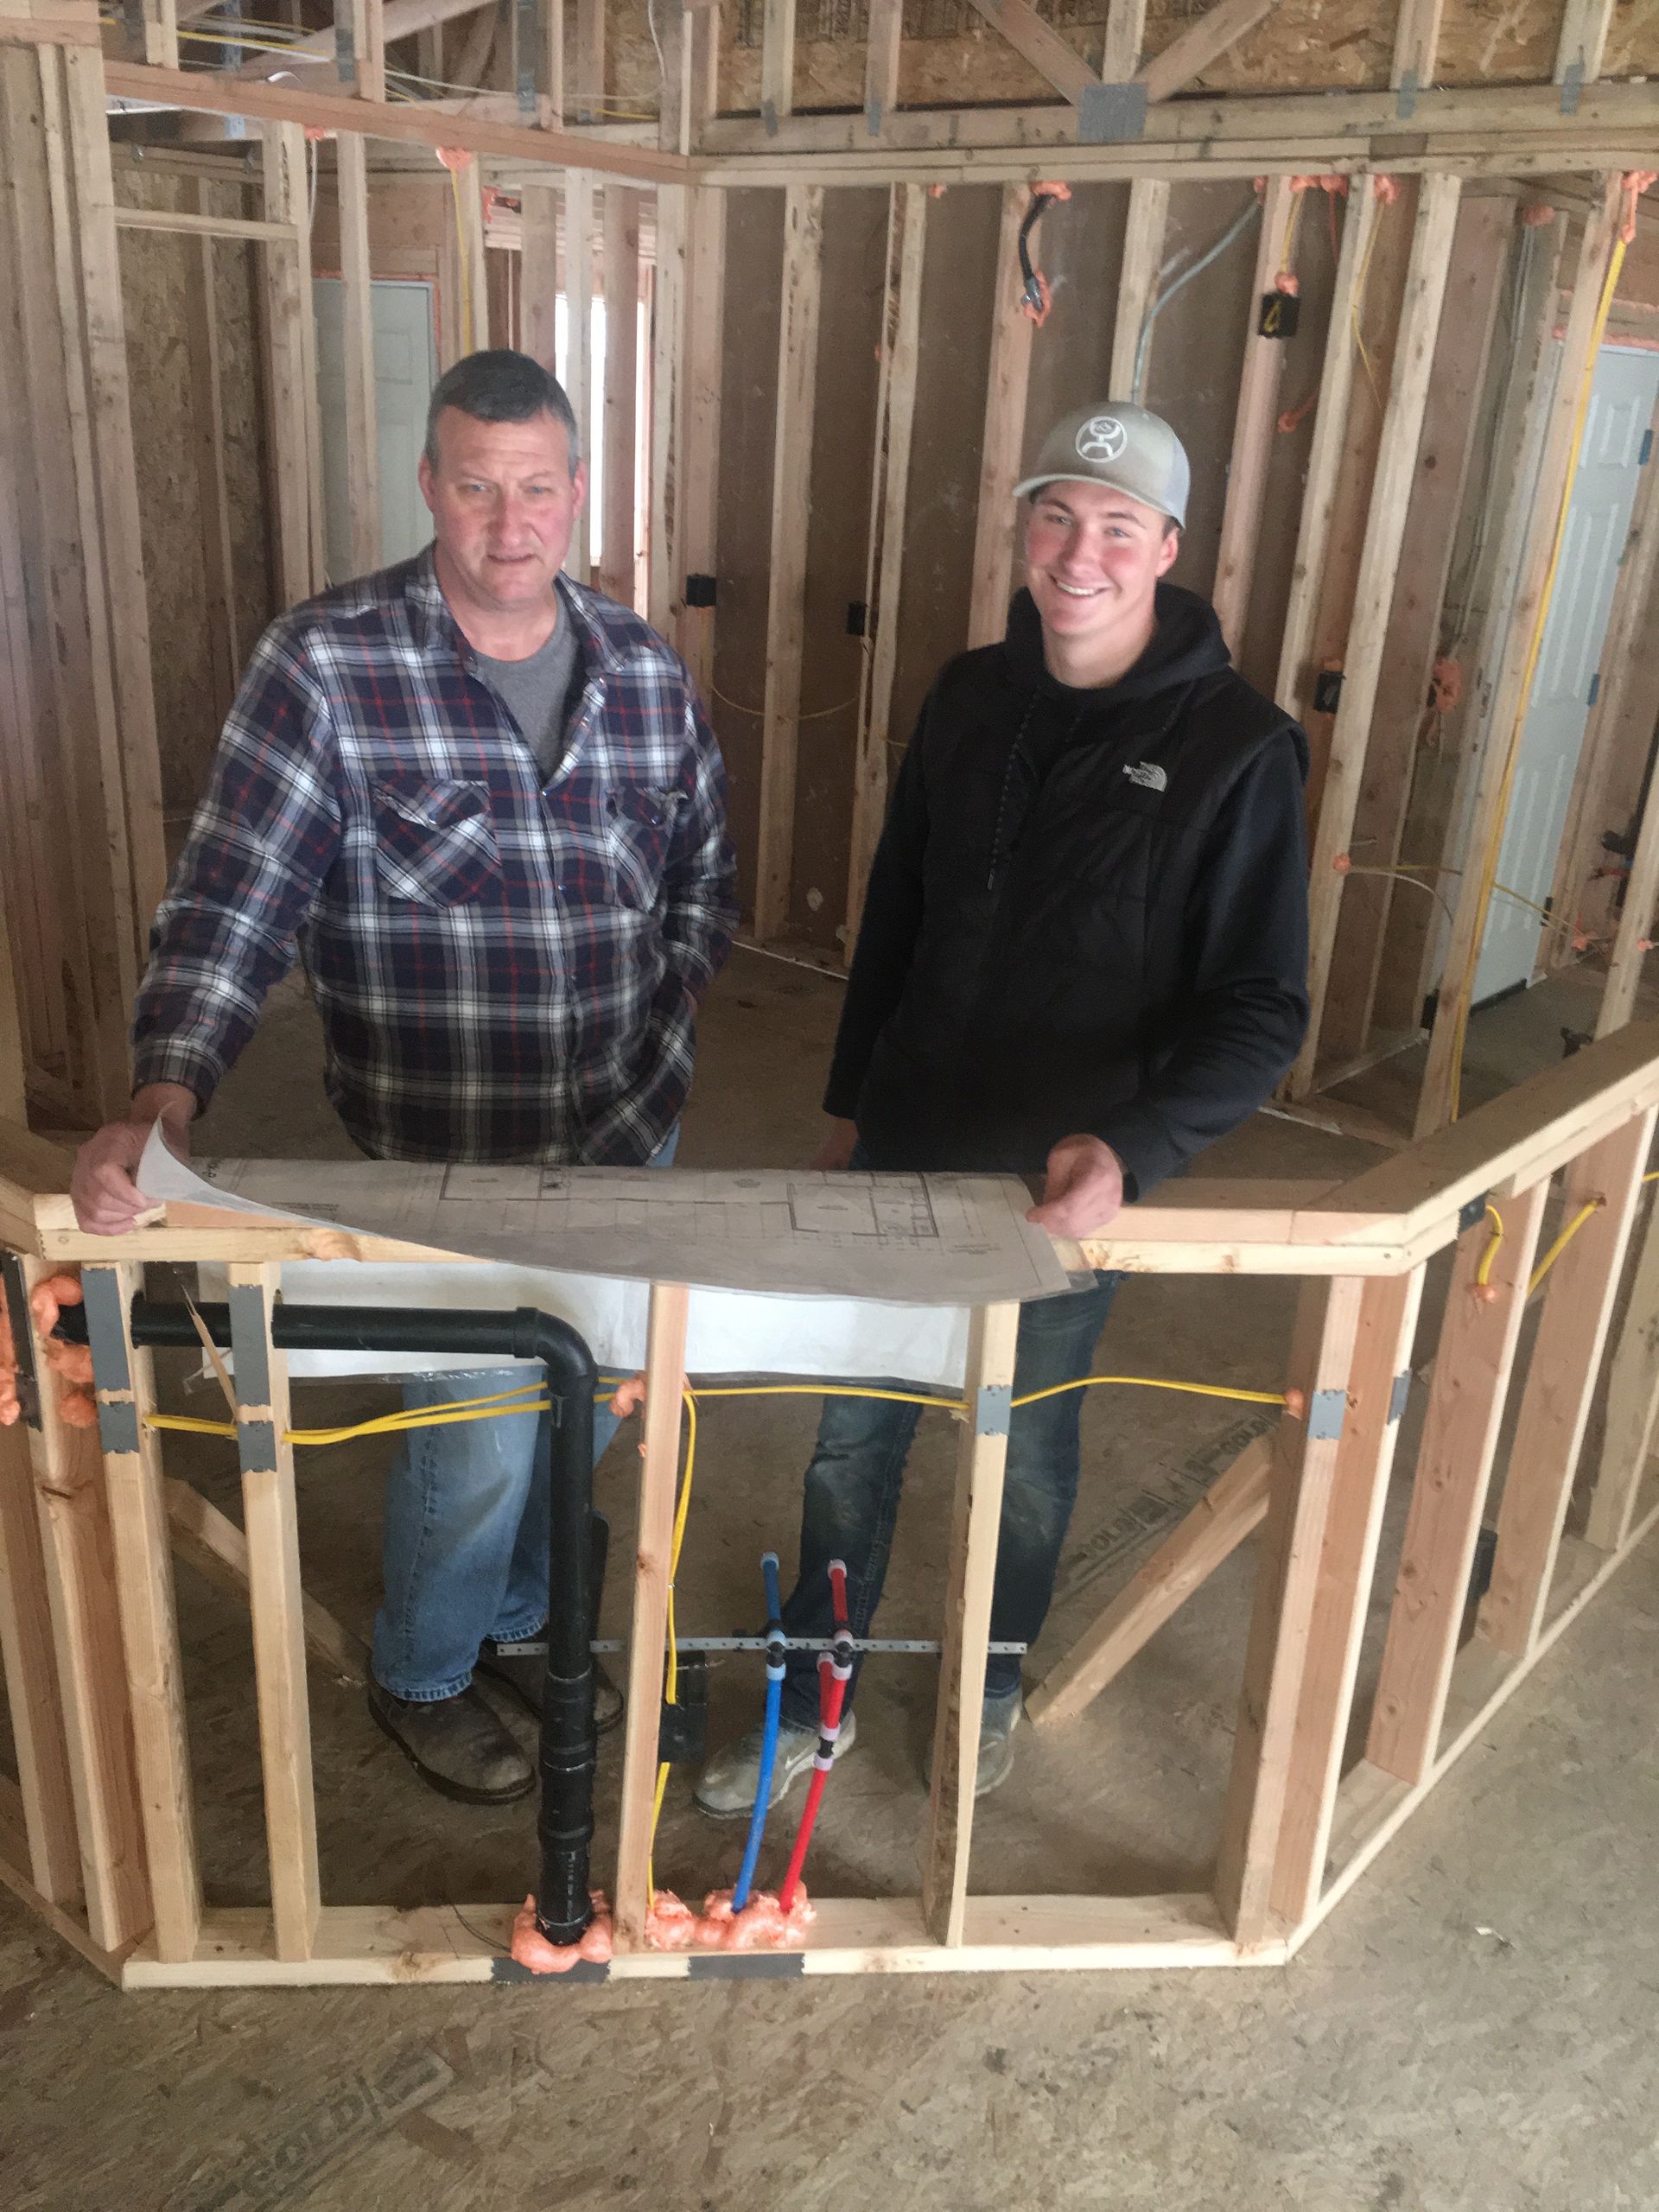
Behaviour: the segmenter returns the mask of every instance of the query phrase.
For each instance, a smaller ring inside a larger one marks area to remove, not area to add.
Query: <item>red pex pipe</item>
[[[847,1571],[844,1562],[837,1560],[830,1563],[834,1624],[833,1651],[822,1654],[819,1661],[820,1733],[814,1769],[786,1874],[779,1896],[779,1910],[786,1916],[793,1906],[828,1776],[834,1761],[847,1685],[853,1671],[853,1644],[847,1604]]]

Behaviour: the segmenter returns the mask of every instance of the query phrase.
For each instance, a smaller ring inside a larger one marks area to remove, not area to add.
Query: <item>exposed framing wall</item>
[[[731,8],[671,26],[661,118],[562,129],[563,44],[550,31],[535,59],[539,87],[401,107],[382,98],[378,0],[363,0],[355,64],[333,98],[238,74],[182,77],[171,0],[156,0],[131,60],[103,65],[108,88],[253,118],[266,135],[264,219],[241,219],[264,272],[276,594],[291,600],[321,573],[318,457],[302,272],[328,247],[308,238],[302,122],[326,115],[346,145],[335,262],[347,279],[353,538],[363,561],[374,553],[372,391],[367,372],[367,279],[385,254],[418,251],[441,280],[446,357],[492,327],[531,328],[560,263],[487,254],[493,178],[585,214],[577,264],[604,250],[592,180],[656,188],[671,254],[655,278],[651,607],[674,629],[728,717],[740,842],[757,884],[760,931],[844,951],[883,766],[939,662],[977,627],[995,628],[1001,487],[1046,418],[1092,387],[1107,340],[1122,371],[1165,256],[1206,243],[1249,200],[1249,175],[1276,173],[1266,232],[1171,301],[1148,349],[1146,388],[1200,459],[1179,577],[1207,588],[1224,524],[1252,554],[1247,588],[1230,567],[1224,590],[1245,668],[1264,679],[1274,664],[1315,739],[1315,982],[1340,971],[1342,1011],[1292,1080],[1303,1093],[1393,1034],[1377,976],[1404,902],[1389,889],[1327,881],[1360,835],[1397,859],[1412,772],[1402,714],[1376,685],[1420,661],[1433,619],[1423,594],[1389,620],[1378,597],[1403,545],[1439,531],[1453,508],[1436,450],[1417,451],[1454,244],[1446,214],[1458,176],[1543,168],[1612,177],[1651,114],[1637,86],[1595,82],[1596,68],[1639,67],[1640,50],[1606,43],[1607,10],[1574,17],[1551,58],[1554,87],[1499,87],[1464,58],[1458,28],[1403,10],[1394,49],[1324,102],[1239,89],[1217,104],[1168,96],[1197,83],[1310,84],[1290,0],[1262,27],[1243,0],[1215,10],[1188,35],[1156,14],[1112,54],[1139,54],[1146,115],[1125,131],[1095,127],[1088,38],[1062,52],[1022,17],[1002,27],[1064,96],[1060,105],[933,118],[906,108],[918,85],[890,13],[873,19],[871,77],[856,118],[807,112],[823,100],[788,11],[767,13],[759,35],[772,128],[745,124],[742,48]],[[1305,400],[1325,354],[1318,400],[1281,438],[1243,372],[1263,362],[1254,316],[1291,165],[1315,155],[1349,174],[1350,268],[1315,273],[1276,380]],[[1019,342],[1017,380],[989,358],[990,307],[1006,317],[1008,222],[1020,213],[1033,148],[1077,188],[1039,233],[1058,292],[1052,326]],[[880,362],[891,193],[920,176],[972,178],[929,205],[925,248],[912,259],[917,339],[898,394]],[[405,197],[380,248],[365,137],[456,147],[453,207],[429,172],[427,245]],[[1602,719],[1572,833],[1581,853],[1605,792],[1632,791],[1641,684]],[[577,26],[578,109],[613,105],[635,20],[616,8]],[[1481,350],[1465,347],[1427,435],[1466,454]],[[83,55],[97,35],[75,0],[49,22],[12,10],[6,36]],[[872,699],[873,639],[849,636],[845,613],[877,577],[899,633]],[[124,623],[110,633],[117,680],[137,712],[149,690],[139,632]],[[898,398],[909,459],[896,486],[846,457],[874,450]],[[1360,675],[1334,720],[1313,709],[1311,678],[1327,663]],[[734,244],[724,367],[715,370],[715,275]],[[116,467],[106,552],[133,528],[132,492]],[[1362,296],[1370,365],[1357,378],[1345,327],[1352,296]],[[1401,181],[1399,199],[1352,225],[1373,173]],[[1382,138],[1383,75],[1420,134]],[[721,422],[746,461],[761,429],[773,466],[719,465]],[[130,842],[154,855],[160,818],[143,804],[122,823]],[[393,42],[451,11],[399,0]],[[1641,634],[1640,561],[1618,611],[1621,635]],[[1491,262],[1466,233],[1467,281],[1490,299]],[[717,579],[715,613],[684,602],[689,573]],[[505,55],[467,32],[467,52],[483,81]],[[202,544],[206,594],[214,541],[224,569],[224,500]],[[902,557],[869,549],[902,512]],[[1218,460],[1239,439],[1230,518]],[[780,219],[794,241],[787,256],[760,243]],[[1427,264],[1423,207],[1442,208]],[[575,378],[593,426],[606,411]],[[766,528],[745,515],[764,496]]]
[[[6,155],[0,239],[0,306],[7,359],[18,366],[3,412],[3,486],[0,488],[0,593],[5,609],[8,679],[0,694],[7,724],[0,760],[8,915],[26,1090],[40,1110],[85,1123],[117,1109],[127,1094],[125,1027],[144,932],[162,886],[161,793],[110,162],[98,60],[83,48],[0,47]]]
[[[1659,1312],[1659,1230],[1637,1228],[1659,1103],[1659,1024],[1603,1039],[1398,1157],[1332,1188],[1188,1184],[1082,1242],[1087,1263],[1191,1276],[1297,1278],[1281,1412],[1031,1700],[1036,1726],[1053,1726],[1089,1700],[1248,1535],[1260,1529],[1226,1787],[1191,1777],[1217,1836],[1213,1877],[1166,1895],[983,1895],[970,1882],[977,1748],[1018,1306],[988,1306],[971,1315],[942,1615],[940,1676],[918,1889],[875,1899],[825,1897],[776,1963],[793,1974],[1283,1964],[1306,1942],[1659,1518],[1649,1457],[1659,1403],[1649,1343]],[[0,1630],[20,1758],[15,1820],[0,1803],[0,1881],[121,1987],[521,1979],[504,1964],[513,1903],[332,1905],[323,1890],[306,1681],[308,1649],[351,1669],[350,1646],[302,1592],[287,1366],[272,1330],[283,1259],[315,1256],[312,1227],[187,1209],[111,1241],[78,1230],[58,1148],[0,1124],[0,1242],[29,1394],[22,1421],[0,1432]],[[741,1974],[755,1960],[654,1945],[645,1919],[686,1359],[687,1288],[654,1284],[650,1313],[622,1768],[604,1977]],[[230,1530],[165,1477],[149,1356],[134,1347],[133,1302],[149,1259],[194,1262],[212,1253],[229,1263],[236,1372],[266,1378],[263,1402],[237,1406],[245,1533]],[[194,1810],[218,1781],[213,1743],[193,1745],[171,1554],[215,1544],[215,1580],[246,1591],[253,1639],[268,1894],[226,1910],[203,1881]],[[71,1426],[56,1400],[26,1291],[66,1264],[81,1267],[99,1427]],[[363,1232],[328,1231],[334,1263],[422,1262],[423,1249]],[[1427,1268],[1444,1251],[1452,1257],[1433,1357],[1420,1364],[1416,1342]],[[1471,1639],[1463,1634],[1474,1549],[1489,1501],[1496,1503],[1496,1551]],[[1398,1565],[1375,1591],[1383,1510],[1395,1479],[1408,1506]],[[1360,1691],[1360,1647],[1374,1604],[1387,1629],[1375,1683]],[[1547,1216],[1558,1198],[1562,1230],[1535,1268]],[[1608,1419],[1586,1449],[1603,1374]],[[1502,1198],[1501,1236],[1481,1201]]]
[[[170,823],[188,813],[201,789],[224,715],[254,640],[279,607],[270,530],[273,503],[267,470],[266,399],[257,241],[141,226],[123,219],[132,211],[257,219],[257,179],[238,156],[119,146],[112,150],[139,503],[144,519],[144,568],[163,802]]]

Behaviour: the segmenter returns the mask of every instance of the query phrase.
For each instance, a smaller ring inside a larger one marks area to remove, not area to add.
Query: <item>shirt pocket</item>
[[[1084,906],[1099,901],[1146,903],[1154,880],[1158,855],[1166,847],[1170,820],[1161,795],[1126,783],[1114,786],[1096,801],[1085,821],[1077,823],[1057,874]]]
[[[616,785],[606,790],[604,809],[607,850],[620,901],[631,908],[647,912],[655,909],[662,894],[663,877],[677,815],[684,795],[677,790]]]
[[[502,870],[487,786],[477,782],[412,775],[383,776],[373,784],[376,870],[381,891],[385,898],[441,908],[475,901],[500,888]]]

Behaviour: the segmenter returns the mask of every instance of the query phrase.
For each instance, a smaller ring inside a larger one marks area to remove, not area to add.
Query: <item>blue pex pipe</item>
[[[770,1551],[761,1560],[768,1616],[766,1632],[767,1643],[766,1691],[761,1752],[755,1798],[743,1858],[733,1896],[733,1913],[741,1912],[748,1902],[765,1830],[780,1726],[782,1689],[785,1675],[786,1649],[781,1610],[779,1558]]]

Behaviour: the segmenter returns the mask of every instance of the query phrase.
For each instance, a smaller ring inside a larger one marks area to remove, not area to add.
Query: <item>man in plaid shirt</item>
[[[737,915],[721,758],[682,661],[643,621],[560,573],[587,486],[572,412],[560,385],[527,356],[497,351],[463,359],[435,389],[421,475],[435,541],[419,558],[334,589],[276,620],[260,640],[226,725],[210,782],[156,922],[135,1019],[137,1090],[129,1116],[88,1141],[73,1185],[83,1228],[118,1234],[143,1205],[131,1179],[149,1127],[160,1117],[175,1148],[254,1030],[265,995],[300,953],[324,1025],[328,1094],[352,1138],[372,1159],[666,1165],[691,1077],[696,1010],[727,954]],[[533,1786],[530,1764],[471,1681],[476,1662],[534,1706],[538,1670],[493,1648],[535,1635],[546,1616],[546,1502],[530,1495],[533,1414],[415,1431],[388,1484],[385,1604],[376,1624],[371,1709],[433,1787],[470,1802],[504,1802]],[[411,1383],[411,1402],[512,1388],[512,1370]],[[620,1698],[601,1684],[601,1725],[620,1713]]]

